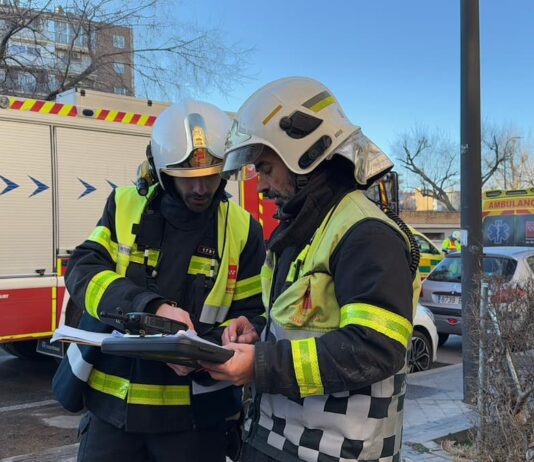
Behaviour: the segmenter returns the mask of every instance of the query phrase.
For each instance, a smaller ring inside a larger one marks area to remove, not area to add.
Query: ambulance
[[[419,247],[420,253],[420,257],[419,270],[422,282],[445,256],[443,252],[429,239],[425,235],[409,225],[409,227]]]
[[[534,246],[534,187],[529,189],[507,190],[509,191],[498,190],[494,190],[483,193],[482,213],[483,219],[483,246]]]

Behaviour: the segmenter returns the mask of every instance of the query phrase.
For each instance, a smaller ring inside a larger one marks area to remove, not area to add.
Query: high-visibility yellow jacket
[[[267,328],[263,335],[263,341],[256,344],[255,381],[257,392],[252,418],[247,421],[245,427],[249,444],[278,460],[291,461],[303,460],[384,461],[398,460],[401,442],[403,406],[405,388],[406,352],[412,335],[412,318],[419,294],[419,278],[417,273],[413,279],[409,267],[409,240],[394,222],[386,216],[358,190],[346,195],[326,216],[309,244],[299,250],[289,267],[283,264],[283,251],[280,257],[269,252],[262,273],[264,303],[268,308]],[[386,274],[392,276],[391,280],[382,280]]]
[[[456,252],[460,252],[461,250],[461,244],[458,240],[446,238],[442,243],[442,251],[446,253],[446,254]]]
[[[148,198],[139,196],[134,187],[116,188],[108,201],[102,219],[86,241],[74,251],[66,276],[66,285],[72,298],[84,311],[80,327],[92,331],[110,331],[111,327],[100,320],[101,312],[113,312],[119,306],[123,312],[150,310],[165,301],[172,301],[189,311],[198,332],[218,341],[225,325],[238,315],[255,316],[262,313],[261,298],[260,269],[264,254],[261,227],[244,210],[221,194],[217,195],[214,205],[203,215],[193,214],[169,195],[153,188]],[[177,376],[165,363],[132,359],[102,354],[98,349],[71,344],[54,380],[54,390],[59,401],[70,410],[79,410],[83,404],[103,420],[128,431],[158,433],[214,425],[239,411],[241,391],[227,383],[206,382],[201,375]]]

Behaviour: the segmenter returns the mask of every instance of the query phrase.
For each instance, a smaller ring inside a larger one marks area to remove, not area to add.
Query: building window
[[[31,93],[35,91],[37,82],[35,76],[27,72],[22,72],[18,74],[17,79],[18,87],[23,91]]]
[[[79,52],[71,52],[70,56],[71,58],[71,62],[75,62],[78,63],[82,61],[82,54]]]
[[[124,74],[125,70],[125,65],[122,63],[114,63],[113,65],[114,71],[118,74]]]
[[[85,30],[79,25],[68,24],[68,23],[61,21],[48,21],[48,35],[54,36],[57,43],[69,45],[72,44],[78,47],[88,47],[88,36]]]
[[[69,28],[67,23],[60,21],[56,21],[55,24],[55,40],[57,43],[64,44],[68,44],[69,42],[69,33],[68,35]]]
[[[49,90],[54,90],[58,88],[59,84],[57,76],[54,74],[48,74],[47,76],[48,86]]]
[[[83,30],[82,31],[81,29],[77,31],[77,37],[73,30],[72,35],[73,39],[75,37],[74,41],[74,45],[80,47],[86,48],[88,45],[88,37],[87,33]]]
[[[121,49],[125,48],[126,43],[125,42],[125,37],[121,35],[113,35],[113,45],[115,48],[119,48]]]
[[[114,87],[114,93],[118,95],[127,95],[128,89],[124,87]]]
[[[66,52],[62,50],[58,50],[57,52],[56,50],[56,57],[57,65],[61,67],[59,68],[62,68],[67,65],[68,61],[68,56]]]
[[[39,48],[32,46],[27,46],[26,49],[26,53],[35,57],[41,57],[41,53]]]
[[[15,56],[19,56],[25,53],[26,52],[26,48],[24,45],[20,45],[12,44],[9,47],[10,53]]]

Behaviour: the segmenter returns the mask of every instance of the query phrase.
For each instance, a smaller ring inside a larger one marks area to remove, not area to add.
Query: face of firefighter
[[[278,155],[269,148],[264,147],[262,153],[255,162],[255,168],[259,175],[257,188],[259,193],[262,193],[265,197],[273,200],[279,208],[289,201],[296,194],[296,181],[295,176],[287,167]]]
[[[202,212],[208,209],[219,186],[221,181],[221,177],[218,173],[213,175],[198,177],[174,177],[173,179],[176,190],[188,208],[192,211],[198,213]]]

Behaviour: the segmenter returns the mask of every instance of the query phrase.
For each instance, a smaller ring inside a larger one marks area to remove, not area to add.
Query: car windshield
[[[517,261],[511,258],[490,256],[483,256],[483,273],[488,278],[492,278],[497,277],[509,281],[512,277],[517,266]],[[460,255],[446,258],[438,264],[434,270],[428,277],[429,280],[445,282],[461,282],[462,263]]]

